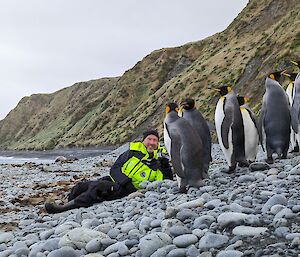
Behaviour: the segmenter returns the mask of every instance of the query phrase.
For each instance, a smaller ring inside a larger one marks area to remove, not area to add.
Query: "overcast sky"
[[[247,4],[248,0],[138,0],[0,0],[0,84],[1,88],[0,101],[0,119],[4,118],[10,110],[14,108],[22,97],[37,93],[51,93],[62,88],[70,86],[76,82],[105,77],[119,76],[132,67],[147,54],[156,49],[177,46],[193,41],[197,41],[224,30]]]

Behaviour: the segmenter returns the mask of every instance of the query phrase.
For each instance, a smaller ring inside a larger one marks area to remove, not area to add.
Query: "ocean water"
[[[45,164],[46,163],[53,163],[58,156],[63,156],[69,159],[80,159],[89,157],[93,157],[109,153],[113,148],[106,147],[108,148],[90,148],[82,149],[78,148],[66,149],[61,149],[45,151],[0,151],[0,164],[20,164],[28,162],[32,162],[37,164],[41,163]]]

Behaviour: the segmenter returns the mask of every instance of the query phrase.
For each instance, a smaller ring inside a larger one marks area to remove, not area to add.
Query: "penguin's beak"
[[[178,116],[180,117],[184,116],[182,114],[184,113],[182,112],[183,106],[181,106],[178,112]]]

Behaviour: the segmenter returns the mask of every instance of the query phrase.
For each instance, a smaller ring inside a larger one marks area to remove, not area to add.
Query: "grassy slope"
[[[23,98],[18,105],[4,120],[0,121],[0,144],[1,148],[26,149],[47,149],[55,147],[99,145],[110,145],[120,143],[133,138],[140,134],[142,130],[149,126],[158,127],[162,132],[162,121],[164,117],[164,106],[167,101],[179,101],[185,97],[190,96],[196,99],[196,105],[208,120],[213,121],[214,108],[218,98],[216,93],[208,89],[208,86],[216,87],[222,84],[231,84],[236,91],[252,98],[251,104],[256,113],[259,113],[262,96],[264,92],[264,81],[266,74],[272,70],[287,67],[290,59],[300,60],[300,15],[298,11],[300,7],[300,2],[296,0],[252,0],[226,30],[203,40],[186,44],[180,47],[156,50],[148,55],[131,69],[127,71],[119,78],[108,78],[79,83],[49,95],[34,95],[30,97]]]

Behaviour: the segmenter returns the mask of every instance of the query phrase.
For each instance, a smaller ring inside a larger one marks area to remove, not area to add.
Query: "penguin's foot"
[[[267,163],[269,164],[273,164],[274,162],[273,158],[272,157],[268,157],[266,160]]]

